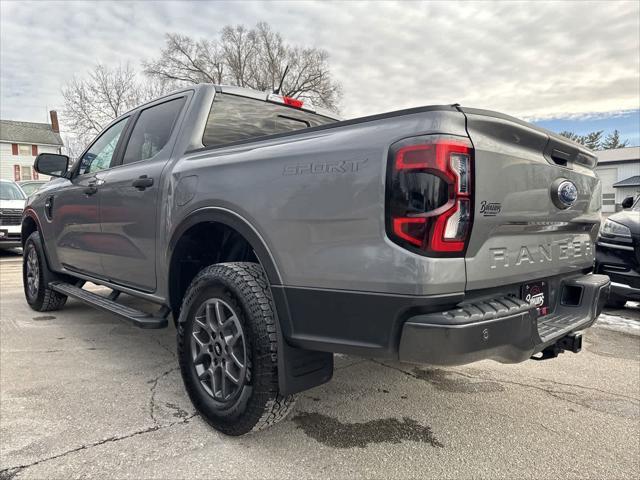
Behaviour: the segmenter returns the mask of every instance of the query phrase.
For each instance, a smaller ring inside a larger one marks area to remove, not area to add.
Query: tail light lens
[[[470,142],[463,138],[430,135],[405,139],[393,144],[389,151],[387,179],[387,233],[395,243],[419,253],[435,256],[460,256],[465,251],[472,221],[472,175],[473,149]]]
[[[310,105],[305,105],[305,101],[291,97],[281,95],[277,94],[268,94],[267,101],[274,103],[283,104],[294,108],[307,110],[312,111],[314,110],[308,106]]]
[[[302,108],[304,104],[304,102],[300,100],[291,97],[283,96],[282,98],[285,105],[287,105],[296,108]]]

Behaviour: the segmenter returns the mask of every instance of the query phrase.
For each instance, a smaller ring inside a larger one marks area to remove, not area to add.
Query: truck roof
[[[260,91],[249,88],[221,84],[201,83],[173,90],[160,97],[156,98],[136,107],[132,110],[139,108],[147,103],[155,102],[159,98],[167,97],[181,92],[213,89],[215,92],[228,94],[288,105],[292,104],[285,100],[293,100],[297,102],[298,99],[291,99],[283,95],[276,94],[265,91]],[[315,106],[310,100],[303,100],[300,107],[292,107],[320,115],[338,121],[342,119],[334,112],[325,108]]]

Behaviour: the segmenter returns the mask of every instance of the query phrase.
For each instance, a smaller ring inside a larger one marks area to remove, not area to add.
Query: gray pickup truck
[[[342,121],[291,98],[233,87],[198,85],[147,103],[115,120],[94,140],[71,168],[65,155],[41,154],[34,163],[38,172],[57,177],[29,198],[21,224],[24,249],[24,289],[28,304],[37,311],[59,309],[69,296],[119,316],[142,328],[164,328],[171,314],[177,328],[177,346],[184,385],[195,407],[214,428],[233,436],[268,426],[283,418],[293,404],[293,395],[331,379],[334,352],[420,363],[454,365],[490,358],[507,364],[581,349],[580,331],[593,324],[609,293],[609,277],[593,274],[594,246],[600,223],[600,184],[593,170],[598,159],[587,149],[535,126],[501,114],[451,105],[422,107]],[[157,304],[157,312],[143,312],[117,301],[122,292]],[[108,287],[112,293],[100,295],[83,287],[86,281]]]

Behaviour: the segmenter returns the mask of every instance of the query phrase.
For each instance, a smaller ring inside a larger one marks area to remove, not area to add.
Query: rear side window
[[[126,148],[122,164],[126,164],[148,159],[156,155],[165,146],[168,141],[177,118],[184,103],[184,98],[180,98],[157,105],[153,106],[142,111],[137,120]]]
[[[208,118],[203,137],[203,145],[208,146],[217,146],[239,141],[245,140],[317,126],[335,122],[332,119],[311,113],[298,110],[285,106],[254,99],[227,94],[216,93],[212,107]]]

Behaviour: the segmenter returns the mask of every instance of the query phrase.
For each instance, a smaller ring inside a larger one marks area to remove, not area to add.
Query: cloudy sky
[[[352,117],[426,104],[454,103],[497,110],[531,120],[554,118],[568,119],[576,125],[586,121],[615,119],[635,145],[639,143],[640,91],[640,2],[534,2],[464,3],[444,2],[412,3],[358,2],[329,3],[323,2],[123,2],[17,2],[0,0],[0,114],[1,118],[45,122],[47,109],[64,109],[59,88],[74,75],[81,75],[98,62],[111,65],[127,61],[138,68],[142,59],[156,56],[163,44],[164,32],[175,32],[198,37],[213,36],[223,25],[267,21],[290,43],[324,48],[329,52],[332,70],[344,89],[343,117]]]

